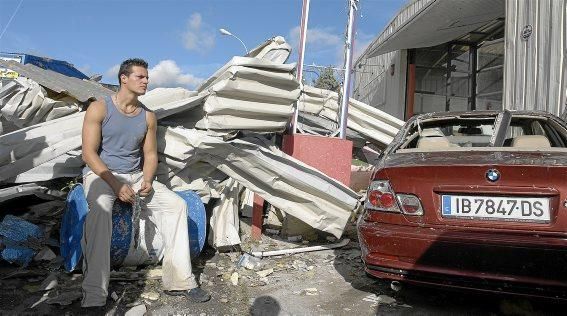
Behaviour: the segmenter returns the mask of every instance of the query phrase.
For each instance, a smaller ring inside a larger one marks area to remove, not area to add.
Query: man
[[[210,300],[210,295],[198,287],[191,269],[187,217],[187,206],[183,199],[162,184],[154,180],[158,162],[156,132],[157,128],[156,116],[138,101],[138,97],[146,93],[148,82],[148,64],[142,59],[128,59],[121,64],[118,76],[120,88],[116,94],[104,99],[93,102],[88,108],[84,118],[82,134],[82,155],[86,165],[83,177],[84,187],[90,210],[85,220],[82,243],[84,280],[82,284],[83,294],[82,307],[105,306],[107,300],[110,269],[110,252],[112,229],[112,208],[116,198],[133,204],[138,192],[142,207],[149,212],[149,218],[161,235],[164,242],[163,273],[162,281],[165,294],[184,296],[193,302],[204,302]]]

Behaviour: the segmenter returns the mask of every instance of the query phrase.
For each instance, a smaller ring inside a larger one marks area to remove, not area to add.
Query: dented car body
[[[409,120],[384,152],[368,189],[364,212],[358,220],[358,231],[366,272],[376,277],[423,284],[567,299],[567,125],[562,119],[546,113],[505,111],[437,113],[419,115]]]

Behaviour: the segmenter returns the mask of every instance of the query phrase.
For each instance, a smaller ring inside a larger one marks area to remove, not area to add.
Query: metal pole
[[[339,136],[341,139],[345,139],[346,135],[348,112],[348,107],[350,95],[351,85],[350,83],[352,70],[352,64],[354,40],[354,24],[356,16],[357,7],[359,0],[348,0],[349,4],[349,12],[347,28],[347,36],[345,46],[344,78],[340,114],[340,132]]]
[[[233,34],[230,35],[234,37],[238,40],[239,40],[244,47],[247,55],[249,52],[245,44],[240,38]]]
[[[300,39],[297,72],[297,78],[300,83],[302,82],[303,74],[303,67],[306,42],[307,34],[307,30],[309,10],[310,0],[303,0],[302,9],[302,14],[300,30]],[[298,118],[298,100],[295,105],[294,114],[291,124],[290,128],[291,130],[291,134],[295,134]]]

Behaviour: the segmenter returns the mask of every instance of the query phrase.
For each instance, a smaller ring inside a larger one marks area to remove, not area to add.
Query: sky
[[[195,88],[234,56],[246,54],[243,45],[234,37],[220,35],[219,29],[224,28],[240,38],[250,50],[273,36],[281,35],[292,45],[293,51],[288,61],[296,63],[302,0],[0,0],[0,52],[27,53],[68,61],[88,75],[103,74],[102,82],[115,83],[118,66],[123,59],[139,56],[149,62],[150,86]],[[348,11],[347,0],[311,0],[309,16],[307,43],[304,64],[342,67],[346,25]],[[360,0],[356,29],[355,58],[378,35],[408,0]],[[306,77],[313,78],[316,74],[306,74]]]

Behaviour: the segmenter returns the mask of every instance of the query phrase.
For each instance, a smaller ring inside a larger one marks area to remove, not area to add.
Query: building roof
[[[435,46],[458,38],[494,20],[505,16],[505,0],[416,0],[403,7],[382,32],[367,49],[363,55],[368,58],[396,50],[414,48]]]

